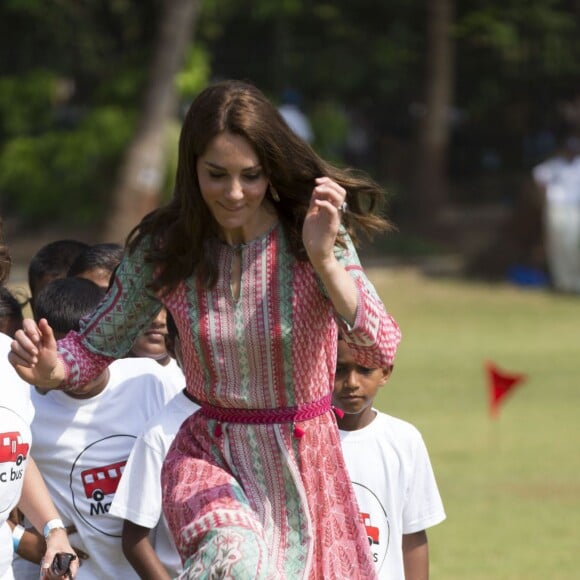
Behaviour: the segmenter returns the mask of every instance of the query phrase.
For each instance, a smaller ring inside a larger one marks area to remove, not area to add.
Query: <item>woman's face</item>
[[[258,237],[270,229],[278,218],[265,197],[269,182],[257,154],[246,139],[226,132],[218,135],[210,142],[205,152],[197,159],[197,173],[202,197],[221,229],[225,241],[231,244],[244,243]]]

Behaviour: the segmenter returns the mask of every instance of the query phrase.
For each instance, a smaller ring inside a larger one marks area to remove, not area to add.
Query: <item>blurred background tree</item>
[[[391,216],[407,228],[437,236],[443,231],[450,235],[467,208],[498,208],[504,217],[520,198],[519,192],[532,166],[554,152],[563,129],[561,104],[577,95],[580,69],[579,1],[575,0],[441,0],[430,2],[340,0],[311,2],[307,0],[101,0],[7,0],[0,5],[0,31],[3,49],[0,53],[0,212],[17,217],[25,225],[53,222],[64,224],[99,224],[104,237],[120,239],[141,214],[170,196],[175,163],[175,150],[180,117],[195,94],[212,79],[237,78],[253,81],[277,103],[287,88],[297,92],[315,130],[314,148],[340,164],[354,164],[368,171],[391,192]],[[147,190],[127,187],[128,161],[148,126],[155,135],[154,168],[131,170],[129,174],[140,176]],[[180,33],[162,34],[170,9],[182,14]],[[160,54],[171,54],[170,65],[160,66]],[[142,195],[142,206],[123,190]]]

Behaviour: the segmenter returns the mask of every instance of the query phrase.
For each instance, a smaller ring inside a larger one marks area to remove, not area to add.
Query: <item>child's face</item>
[[[166,311],[163,307],[158,315],[153,321],[149,328],[139,335],[132,347],[131,354],[136,357],[147,357],[158,361],[169,357],[165,345],[165,335],[167,334],[166,321]]]
[[[390,375],[391,369],[367,368],[359,365],[355,362],[352,352],[344,340],[338,340],[337,364],[333,400],[334,405],[342,410],[347,414],[360,414],[371,410],[372,405],[379,388],[384,385]]]

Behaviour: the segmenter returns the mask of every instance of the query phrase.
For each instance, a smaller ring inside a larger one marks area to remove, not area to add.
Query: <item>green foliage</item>
[[[299,14],[304,10],[307,4],[304,0],[255,0],[255,13],[257,18],[270,19],[275,18],[273,19],[284,17],[284,18]]]
[[[320,0],[201,0],[201,10],[187,62],[176,81],[182,99],[187,102],[212,78],[241,78],[254,82],[276,101],[287,87],[295,88],[304,97],[302,106],[314,125],[319,152],[340,163],[349,120],[355,117],[368,132],[369,149],[360,165],[403,187],[411,178],[412,159],[383,163],[409,148],[420,120],[412,111],[421,111],[425,82],[427,11],[425,2],[360,0]],[[75,191],[70,207],[94,206],[95,199],[104,199],[112,175],[146,83],[162,3],[157,0],[92,0],[7,0],[0,4],[0,35],[6,48],[0,56],[0,199],[36,219],[47,212],[51,201],[62,200],[55,194],[42,192],[41,179],[58,180],[62,191]],[[451,178],[482,174],[481,158],[490,150],[507,172],[526,172],[535,157],[524,156],[522,144],[531,133],[559,126],[558,101],[576,91],[580,70],[580,49],[577,4],[564,0],[465,0],[455,3],[455,84],[453,137],[450,155]],[[126,111],[108,135],[86,125],[105,111]],[[91,159],[107,168],[98,179],[91,168]],[[99,151],[89,144],[98,133]],[[25,189],[30,199],[15,202]]]
[[[198,93],[207,85],[210,73],[209,56],[206,50],[201,46],[196,44],[191,47],[187,58],[181,72],[177,75],[176,82],[180,96],[186,100],[193,98]]]
[[[560,103],[577,93],[580,70],[580,42],[578,14],[570,3],[563,0],[539,0],[532,2],[521,0],[495,1],[466,0],[457,4],[457,15],[454,30],[456,41],[456,74],[455,103],[463,118],[453,134],[451,157],[453,170],[462,176],[477,175],[489,176],[489,171],[484,168],[482,160],[490,153],[496,161],[494,172],[497,177],[512,175],[516,172],[529,174],[530,168],[554,152],[554,145],[570,127],[561,115]],[[463,200],[469,201],[469,194]]]
[[[39,71],[32,71],[20,77],[0,77],[0,134],[8,137],[25,134],[38,133],[49,128],[54,119],[53,101],[57,82],[55,75],[49,71],[41,70]]]
[[[15,211],[22,220],[34,223],[45,220],[84,223],[98,219],[105,210],[117,165],[133,131],[142,89],[148,76],[148,66],[160,7],[156,0],[145,0],[136,3],[129,0],[96,0],[92,2],[79,2],[75,0],[13,0],[0,4],[0,34],[8,50],[0,52],[0,68],[6,75],[0,79],[0,198],[3,210]]]
[[[107,75],[103,75],[102,80],[92,93],[92,100],[98,103],[115,103],[130,108],[135,108],[139,102],[138,97],[142,91],[147,81],[147,69],[141,67],[128,67],[107,73]]]
[[[6,50],[0,53],[0,69],[16,75],[39,66],[75,77],[80,90],[94,86],[103,75],[115,68],[117,72],[130,63],[140,62],[141,66],[146,66],[159,6],[157,0],[143,0],[136,2],[125,0],[93,0],[89,2],[79,2],[75,0],[11,0],[0,5],[0,30]]]
[[[287,86],[295,86],[308,98],[346,100],[357,102],[368,99],[369,93],[378,98],[383,95],[376,90],[382,79],[391,79],[391,96],[401,92],[402,81],[409,63],[417,61],[421,27],[408,16],[419,13],[413,3],[398,2],[378,3],[367,0],[356,2],[306,2],[302,0],[254,0],[248,4],[230,0],[216,0],[203,5],[208,7],[202,12],[197,34],[213,56],[212,68],[221,76],[251,79],[268,93],[279,94]],[[382,50],[386,44],[389,48],[389,54]]]
[[[251,16],[252,19],[263,20],[270,22],[274,19],[285,18],[293,16],[301,13],[308,7],[308,3],[303,0],[249,0],[243,3],[236,0],[202,0],[202,12],[203,18],[213,22],[227,22],[232,16],[237,14],[241,10]]]
[[[455,29],[457,38],[474,47],[491,52],[507,67],[523,67],[534,62],[534,74],[564,74],[580,68],[577,63],[571,64],[568,57],[578,53],[577,23],[568,10],[561,2],[547,0],[543,2],[523,3],[512,0],[501,5],[468,11],[458,19]]]
[[[348,121],[344,109],[339,103],[328,100],[316,104],[311,113],[310,119],[315,139],[314,145],[317,151],[324,157],[330,160],[341,161],[348,130]]]
[[[161,201],[165,202],[169,200],[173,194],[178,160],[178,145],[181,128],[181,124],[176,120],[169,124],[166,131],[167,163],[165,174],[165,179],[162,190]]]
[[[133,116],[120,109],[104,107],[91,111],[75,131],[49,131],[35,137],[29,136],[16,137],[8,142],[0,152],[0,190],[7,209],[17,213],[33,223],[48,220],[88,223],[102,216],[107,189],[111,184],[112,171],[133,130]]]

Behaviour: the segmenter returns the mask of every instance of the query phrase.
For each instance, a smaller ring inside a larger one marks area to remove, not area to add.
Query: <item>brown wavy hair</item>
[[[4,243],[4,235],[3,222],[0,216],[0,287],[7,279],[10,271],[11,265],[11,257],[8,248]]]
[[[197,160],[203,154],[214,137],[225,132],[243,137],[252,145],[271,184],[281,200],[272,202],[288,240],[292,252],[299,261],[308,260],[302,240],[302,227],[317,176],[328,176],[346,189],[349,210],[343,220],[346,229],[357,244],[357,229],[369,235],[390,228],[390,224],[380,213],[384,193],[381,187],[365,174],[351,169],[340,169],[321,159],[309,145],[294,134],[285,122],[274,105],[253,85],[239,81],[223,81],[212,85],[201,92],[191,105],[184,121],[180,136],[178,162],[173,197],[169,203],[145,216],[129,235],[127,241],[129,251],[134,251],[144,240],[148,240],[147,260],[159,266],[159,275],[151,284],[151,290],[167,292],[176,287],[179,282],[195,273],[205,287],[215,286],[218,276],[217,252],[215,248],[219,241],[217,224],[201,196],[197,173]]]

